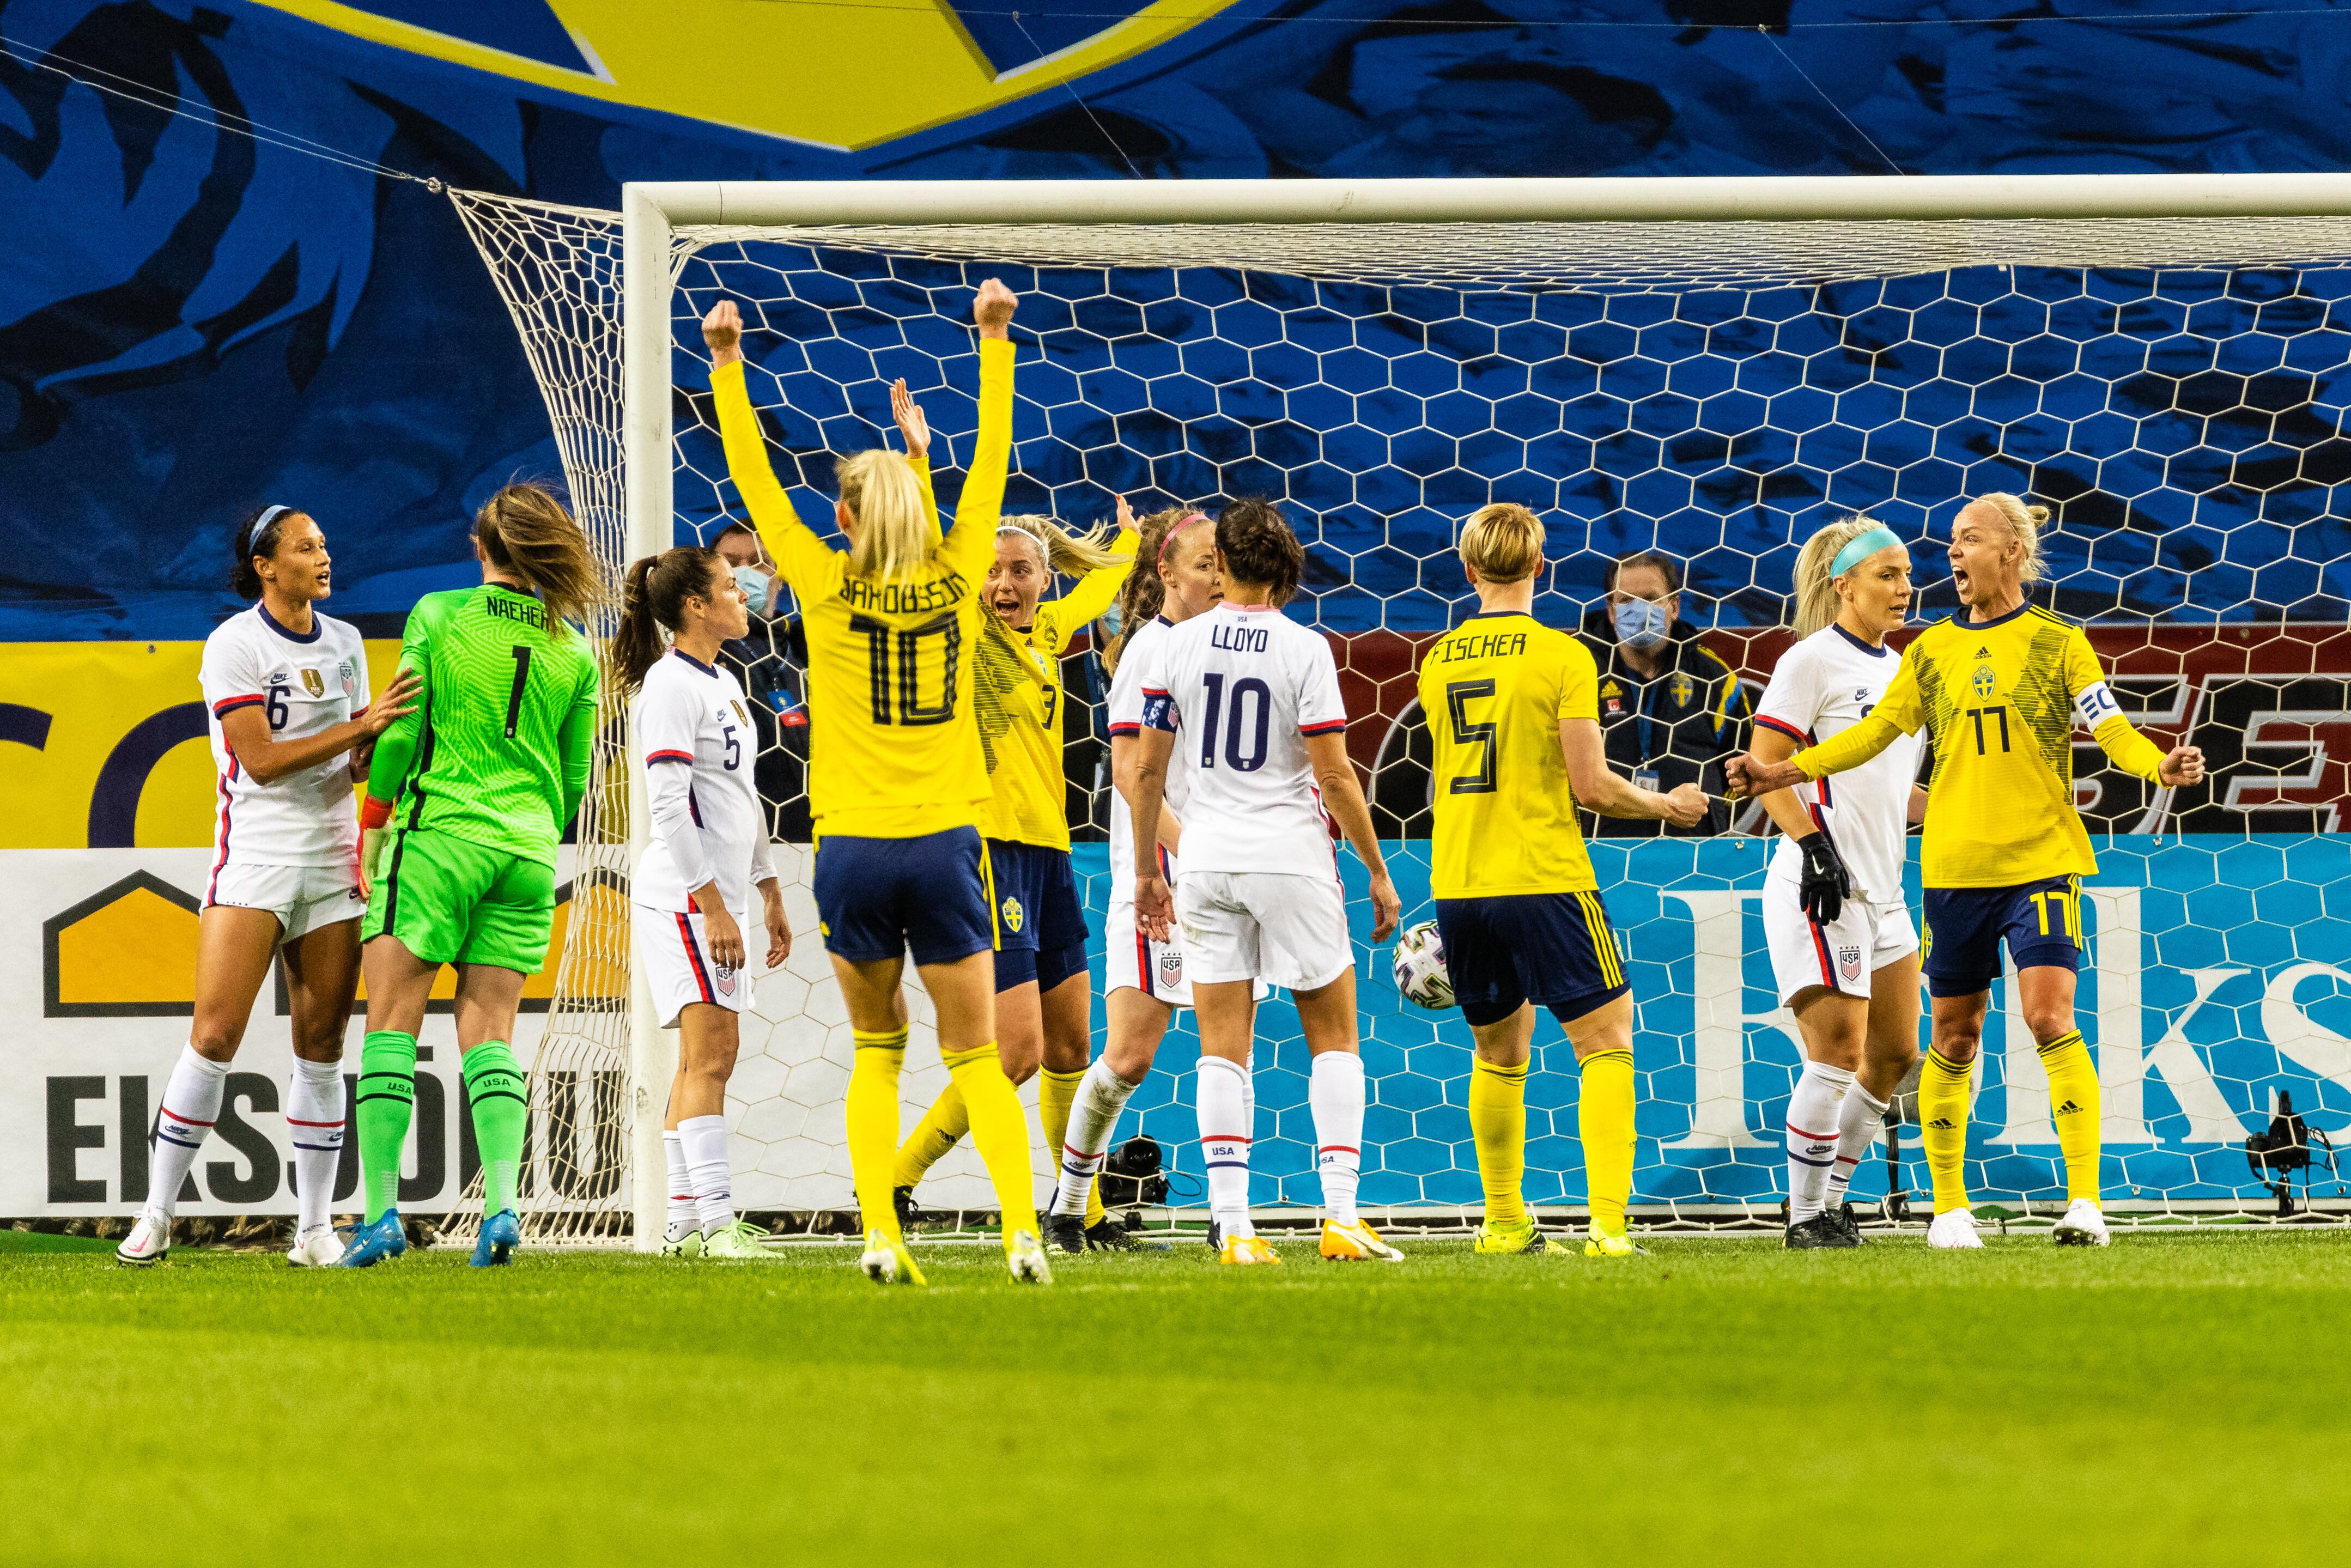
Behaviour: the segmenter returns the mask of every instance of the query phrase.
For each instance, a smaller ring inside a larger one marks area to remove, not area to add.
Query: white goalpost
[[[755,398],[785,487],[814,502],[830,482],[829,455],[887,444],[887,385],[898,374],[927,402],[945,475],[968,452],[970,287],[1002,273],[1024,295],[1013,510],[1105,514],[1113,492],[1171,503],[1272,494],[1315,558],[1302,612],[1345,650],[1343,672],[1383,835],[1402,841],[1425,895],[1427,779],[1412,745],[1414,654],[1461,597],[1451,531],[1479,504],[1532,505],[1552,529],[1553,572],[1537,612],[1573,627],[1616,553],[1664,549],[1689,569],[1686,616],[1718,653],[1759,678],[1769,667],[1795,545],[1833,516],[1860,509],[1923,541],[1957,501],[1991,487],[2031,492],[2056,507],[2055,607],[2099,627],[2102,653],[2143,727],[2188,735],[2226,758],[2205,800],[2171,803],[2102,772],[2095,749],[2076,752],[2104,866],[2085,970],[2084,1023],[2098,1050],[2116,1204],[2153,1219],[2264,1211],[2277,1188],[2241,1141],[2270,1125],[2283,1087],[2323,1122],[2351,1087],[2308,1030],[2351,1037],[2351,977],[2317,951],[2334,818],[2323,730],[2351,716],[2351,542],[2331,525],[2351,402],[2351,174],[1393,181],[653,183],[625,185],[619,214],[452,191],[546,397],[574,510],[616,580],[627,561],[743,521],[708,418],[695,319],[719,296],[737,298]],[[1730,831],[1710,841],[1604,841],[1603,879],[1641,1003],[1642,1159],[1634,1212],[1649,1225],[1758,1218],[1776,1205],[1776,1124],[1795,1068],[1792,1028],[1749,968],[1763,844]],[[646,818],[630,796],[623,713],[609,703],[577,854],[556,998],[533,1077],[526,1226],[534,1239],[651,1248],[663,1225],[661,1125],[674,1051],[645,1004],[629,950],[626,876]],[[839,1117],[848,1029],[820,954],[803,845],[781,854],[796,952],[758,980],[731,1099],[739,1208],[817,1223],[853,1204]],[[1467,1073],[1458,1018],[1417,1012],[1395,998],[1384,953],[1361,950],[1368,1068],[1364,1205],[1395,1224],[1474,1224],[1479,1197],[1458,1081]],[[2056,1170],[2044,1084],[2020,1020],[2005,1013],[1987,1031],[1970,1176],[2029,1215]],[[761,631],[762,788],[787,838],[804,835],[807,723],[787,616]],[[1562,1048],[1556,1093],[1531,1095],[1529,1198],[1542,1213],[1580,1204],[1573,1067]],[[1160,1073],[1136,1106],[1171,1157],[1181,1201],[1189,1095]],[[1262,1097],[1272,1145],[1305,1124],[1301,1075],[1275,1045]],[[936,1207],[989,1207],[976,1160],[938,1166]],[[2310,908],[2207,891],[2244,878],[2314,889]],[[1274,1207],[1313,1204],[1304,1176],[1270,1166]],[[911,1058],[907,1118],[943,1075]],[[2189,949],[2220,923],[2227,962]],[[1073,807],[1101,789],[1073,767]]]

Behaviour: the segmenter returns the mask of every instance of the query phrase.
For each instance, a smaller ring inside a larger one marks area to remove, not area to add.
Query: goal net
[[[2175,798],[2119,772],[2077,735],[2075,787],[2102,862],[2084,890],[2080,1019],[2100,1062],[2109,1208],[2171,1221],[2345,1207],[2322,1136],[2351,1113],[2351,973],[2329,887],[2345,864],[2343,745],[2351,727],[2351,535],[2338,517],[2351,474],[2351,196],[2339,178],[1491,183],[631,187],[637,217],[454,192],[545,393],[575,508],[609,565],[747,521],[720,454],[697,319],[721,297],[741,304],[751,387],[779,478],[822,532],[835,455],[892,443],[887,386],[903,375],[926,411],[949,509],[977,424],[971,290],[993,275],[1020,292],[1015,465],[1007,507],[1091,524],[1125,494],[1138,510],[1252,493],[1280,499],[1311,553],[1298,615],[1333,641],[1360,765],[1412,920],[1426,917],[1430,777],[1413,682],[1418,653],[1471,603],[1451,546],[1462,518],[1490,500],[1533,507],[1550,534],[1537,616],[1589,633],[1609,669],[1605,581],[1618,555],[1654,549],[1680,563],[1687,633],[1743,677],[1711,737],[1725,751],[1782,647],[1795,547],[1819,525],[1866,511],[1913,541],[1926,617],[1956,606],[1939,555],[1964,497],[2009,489],[2053,507],[2040,602],[2086,622],[2120,700],[2154,739],[2204,747],[2211,782]],[[1769,829],[1750,809],[1704,838],[1597,838],[1593,853],[1638,1003],[1636,1220],[1697,1228],[1778,1215],[1783,1108],[1802,1061],[1792,1020],[1776,1006],[1757,909]],[[581,825],[558,998],[535,1065],[528,1226],[543,1239],[619,1239],[659,1205],[659,1119],[673,1056],[630,999],[626,881],[632,853],[623,714],[611,708]],[[846,1228],[852,1202],[841,1108],[852,1051],[810,894],[806,695],[792,599],[782,588],[734,658],[759,712],[758,784],[772,813],[797,944],[784,968],[760,977],[728,1103],[737,1207],[794,1228]],[[1367,1115],[1362,1197],[1375,1221],[1436,1229],[1474,1225],[1481,1200],[1464,1105],[1469,1040],[1458,1017],[1412,1008],[1359,928]],[[1980,1210],[2027,1218],[2063,1207],[2064,1176],[2032,1038],[2002,982],[1980,1055],[1967,1171]],[[1302,1038],[1280,998],[1260,1016],[1254,1203],[1305,1214],[1316,1204]],[[1065,670],[1071,811],[1099,956],[1107,815],[1106,680],[1088,639]],[[1545,1023],[1529,1090],[1529,1199],[1546,1216],[1582,1211],[1573,1056]],[[1187,1026],[1178,1026],[1118,1132],[1164,1150],[1171,1184],[1157,1218],[1201,1204]],[[1928,1187],[1913,1124],[1896,1127],[1855,1179],[1856,1207],[1897,1218]],[[978,1161],[958,1150],[924,1185],[925,1208],[977,1216],[993,1202]],[[910,970],[916,1038],[904,1082],[907,1128],[946,1081]]]

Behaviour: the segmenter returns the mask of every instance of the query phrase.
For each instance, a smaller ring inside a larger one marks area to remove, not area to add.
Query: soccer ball
[[[1394,977],[1397,990],[1409,1000],[1423,1008],[1440,1010],[1455,1007],[1455,996],[1447,968],[1442,939],[1435,921],[1423,921],[1405,929],[1397,939],[1394,958]]]

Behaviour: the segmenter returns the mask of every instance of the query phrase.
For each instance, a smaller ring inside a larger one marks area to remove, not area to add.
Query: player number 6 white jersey
[[[319,866],[355,865],[359,838],[348,750],[267,785],[258,784],[234,754],[224,734],[223,719],[247,707],[262,711],[274,741],[300,740],[321,733],[362,714],[371,702],[363,642],[352,626],[316,612],[308,636],[289,632],[257,603],[225,622],[205,641],[200,671],[211,747],[218,779],[214,831],[215,869],[230,865]]]

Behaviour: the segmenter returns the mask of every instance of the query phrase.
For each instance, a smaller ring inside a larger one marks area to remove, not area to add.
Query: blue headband
[[[1902,548],[1901,541],[1891,530],[1877,525],[1857,536],[1842,548],[1834,559],[1829,574],[1832,580],[1841,577],[1869,556],[1888,548]]]

